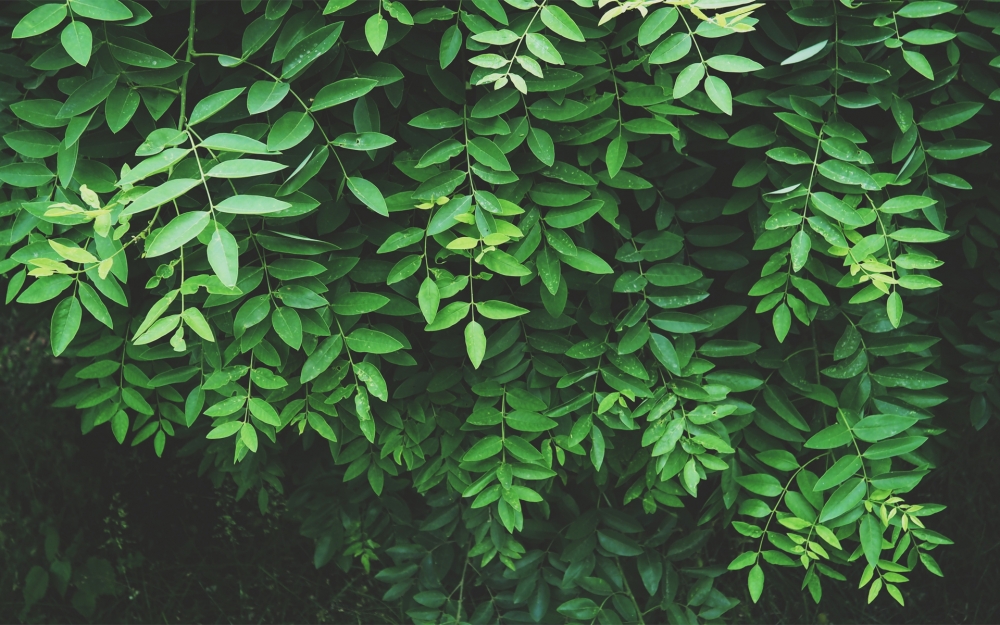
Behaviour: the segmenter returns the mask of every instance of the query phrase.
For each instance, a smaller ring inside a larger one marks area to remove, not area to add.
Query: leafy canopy
[[[934,465],[935,407],[945,402],[929,303],[939,291],[937,245],[957,234],[946,217],[972,190],[963,162],[988,150],[983,120],[998,92],[993,65],[1000,12],[979,3],[810,1],[752,4],[743,0],[540,0],[141,2],[130,0],[71,0],[63,3],[5,3],[0,11],[14,30],[3,56],[0,269],[8,278],[7,299],[51,313],[51,350],[72,360],[57,405],[79,408],[84,432],[107,426],[119,442],[202,455],[202,470],[257,494],[262,508],[292,480],[299,488],[289,502],[316,543],[315,564],[371,567],[415,622],[695,622],[719,620],[741,602],[721,580],[744,574],[754,603],[773,567],[797,568],[817,602],[823,581],[859,576],[871,602],[883,590],[902,604],[901,585],[917,567],[942,574],[930,551],[950,541],[922,521],[943,507],[906,498]],[[307,475],[286,476],[287,456],[308,452],[314,469]],[[980,428],[991,411],[981,383],[975,405]],[[704,560],[713,536],[727,546]],[[976,242],[966,238],[969,264],[976,265]]]

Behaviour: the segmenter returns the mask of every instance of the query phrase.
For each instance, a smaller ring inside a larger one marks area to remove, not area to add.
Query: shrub
[[[437,2],[254,0],[221,3],[72,0],[66,3],[6,3],[0,11],[14,32],[3,58],[3,231],[9,302],[50,305],[52,353],[73,359],[56,404],[81,409],[83,432],[107,426],[119,442],[202,456],[202,470],[268,505],[268,490],[299,484],[288,505],[304,516],[302,532],[316,540],[315,565],[371,570],[415,622],[717,622],[743,600],[758,601],[770,567],[799,567],[804,588],[819,602],[823,580],[859,579],[871,602],[883,591],[903,604],[901,585],[919,567],[941,575],[931,551],[950,540],[924,525],[941,508],[906,496],[933,467],[947,375],[973,385],[972,417],[981,428],[1000,399],[992,385],[992,353],[970,348],[972,378],[940,361],[938,243],[960,235],[968,266],[983,268],[977,245],[995,249],[996,213],[964,204],[992,177],[983,167],[988,103],[998,88],[991,65],[1000,13],[986,6],[931,2],[750,4],[742,0],[478,0]],[[993,337],[995,294],[978,298],[977,328]],[[286,454],[309,454],[311,472],[286,478]],[[941,332],[962,346],[958,330],[944,319]],[[746,592],[724,580],[746,574]],[[959,208],[958,230],[945,219]]]

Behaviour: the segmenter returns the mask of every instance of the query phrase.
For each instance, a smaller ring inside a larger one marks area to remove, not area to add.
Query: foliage
[[[870,601],[884,592],[903,604],[901,586],[918,567],[942,574],[931,552],[950,541],[923,522],[944,506],[910,501],[906,496],[934,466],[935,437],[945,432],[932,409],[948,401],[934,328],[963,345],[959,330],[938,319],[937,243],[962,235],[968,265],[983,267],[1000,229],[991,210],[962,207],[955,231],[946,214],[976,193],[961,162],[986,152],[983,122],[997,87],[991,68],[998,11],[939,2],[749,4],[740,0],[477,0],[442,2],[244,0],[238,4],[71,0],[3,5],[13,38],[3,56],[3,231],[9,302],[50,305],[52,353],[73,358],[56,405],[81,409],[83,432],[107,425],[119,443],[150,444],[160,456],[174,438],[217,482],[229,476],[266,511],[270,488],[283,493],[289,456],[307,452],[318,459],[288,504],[305,515],[302,532],[316,541],[314,564],[371,569],[415,622],[716,621],[743,600],[758,601],[769,569],[793,566],[817,603],[824,579],[859,578]],[[982,427],[1000,398],[992,384],[992,352],[966,349],[987,364],[970,369],[974,423]],[[704,561],[706,544],[724,534],[735,547],[720,564]],[[995,295],[984,294],[978,329],[993,337]],[[746,574],[746,596],[724,594],[726,568]]]

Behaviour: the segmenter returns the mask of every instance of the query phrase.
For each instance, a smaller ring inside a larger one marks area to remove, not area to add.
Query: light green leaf
[[[191,125],[203,122],[219,112],[242,94],[245,89],[244,87],[240,87],[222,91],[211,95],[203,99],[196,104],[190,115],[188,122]]]
[[[428,324],[433,323],[438,312],[440,297],[439,287],[430,277],[426,277],[421,284],[417,297],[419,306],[422,314]]]
[[[764,573],[759,563],[754,565],[749,574],[748,579],[748,587],[752,601],[756,604],[758,601],[762,593],[764,582]]]
[[[55,308],[51,320],[50,340],[53,356],[58,357],[67,349],[79,330],[82,319],[82,308],[79,300],[74,295],[61,300]]]
[[[286,96],[290,90],[290,84],[286,82],[269,80],[262,80],[254,83],[249,90],[247,100],[247,106],[249,114],[257,114],[266,112],[278,106]],[[312,109],[317,110],[314,102]]]
[[[236,195],[225,199],[215,205],[215,209],[220,212],[225,213],[247,215],[259,215],[272,213],[284,210],[292,206],[290,203],[266,196],[248,195]]]
[[[295,112],[288,112],[275,122],[271,128],[267,138],[267,150],[272,151],[281,151],[291,149],[306,139],[312,132],[315,126],[312,117],[305,113]]]
[[[74,14],[93,19],[105,21],[115,21],[126,20],[133,17],[132,11],[125,5],[117,0],[69,0],[70,7]]]
[[[557,34],[572,41],[585,42],[585,37],[575,22],[564,9],[553,5],[547,5],[542,8],[540,15],[542,21],[544,25]]]
[[[65,18],[67,14],[67,5],[63,3],[54,3],[39,6],[35,8],[22,18],[14,28],[10,36],[13,40],[30,37],[42,34],[58,26]]]
[[[361,353],[384,354],[395,352],[403,348],[403,345],[396,339],[385,333],[367,328],[358,328],[347,336],[347,345],[350,350]]]
[[[556,65],[564,65],[564,59],[558,51],[545,36],[537,33],[528,33],[525,37],[525,42],[529,51],[540,59],[548,63]]]
[[[198,236],[208,224],[212,215],[206,211],[192,211],[180,215],[176,217],[159,231],[152,240],[147,242],[145,256],[151,258],[172,252]]]
[[[354,371],[360,381],[364,382],[370,394],[384,401],[388,401],[389,397],[386,383],[382,375],[373,363],[363,361],[354,364]]]
[[[90,28],[84,22],[72,22],[63,29],[60,38],[61,44],[72,59],[82,66],[86,66],[89,62],[91,56],[93,44],[93,36]]]
[[[366,206],[375,212],[383,216],[388,217],[388,209],[384,198],[378,188],[373,184],[367,180],[359,177],[348,177],[346,181],[348,187],[354,196]]]
[[[123,211],[122,215],[130,215],[160,206],[183,195],[202,182],[198,180],[178,178],[166,182],[148,191],[134,201]]]
[[[317,93],[309,110],[318,111],[357,99],[367,94],[378,85],[378,81],[368,78],[346,78],[325,86]]]
[[[724,80],[716,76],[708,76],[705,80],[705,89],[707,94],[713,103],[727,115],[732,115],[732,95],[729,87]]]
[[[514,318],[529,313],[529,310],[504,301],[496,300],[487,300],[489,301],[476,302],[476,308],[479,314],[489,319],[496,319],[501,320]]]
[[[664,34],[677,22],[679,15],[677,10],[673,7],[665,7],[657,10],[649,14],[645,19],[639,29],[638,34],[638,46],[647,46],[659,39]]]
[[[381,52],[386,41],[388,33],[388,22],[382,17],[381,12],[373,15],[366,21],[364,29],[366,39],[372,51],[377,55]]]
[[[207,248],[207,255],[210,266],[225,286],[230,288],[235,287],[238,277],[238,261],[239,251],[237,242],[231,233],[221,226],[217,226],[213,232]]]
[[[288,166],[276,162],[257,159],[233,159],[218,164],[213,167],[204,174],[208,177],[223,178],[244,178],[269,174],[284,169]],[[245,196],[235,196],[238,197],[247,197]]]
[[[470,361],[475,369],[479,368],[485,355],[487,343],[483,327],[477,321],[471,321],[465,326],[464,335],[466,348]]]
[[[667,64],[675,62],[683,58],[691,51],[692,45],[692,40],[690,35],[686,33],[674,33],[658,45],[649,56],[649,64]]]
[[[824,40],[799,51],[782,61],[780,65],[789,65],[807,60],[815,56],[824,50],[828,44],[828,40]]]
[[[463,40],[461,32],[457,24],[453,24],[446,29],[442,37],[439,47],[439,64],[441,69],[445,69],[454,61],[461,49]]]
[[[293,349],[298,350],[301,346],[303,335],[303,331],[300,317],[298,312],[294,308],[286,307],[277,307],[272,314],[272,326],[279,337],[289,346]]]
[[[753,72],[763,69],[762,65],[748,58],[736,55],[724,54],[706,59],[706,64],[712,68],[723,72],[740,73]]]

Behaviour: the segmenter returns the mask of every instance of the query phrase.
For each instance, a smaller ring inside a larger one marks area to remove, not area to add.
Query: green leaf
[[[894,290],[887,299],[887,316],[894,328],[898,328],[902,317],[903,309],[903,304],[901,296]]]
[[[467,316],[471,305],[467,302],[452,302],[439,311],[435,316],[433,321],[426,326],[425,331],[437,331],[449,328],[455,325]]]
[[[388,401],[389,397],[386,383],[382,375],[373,363],[367,362],[359,362],[354,364],[354,371],[360,381],[364,383],[371,394],[383,401]]]
[[[556,611],[560,614],[575,621],[593,621],[602,610],[591,598],[577,598],[568,600],[557,607]]]
[[[741,476],[736,478],[736,481],[747,490],[755,494],[768,497],[775,497],[781,494],[783,490],[781,485],[776,478],[768,474],[762,473]]]
[[[366,39],[372,52],[377,55],[381,52],[387,38],[388,32],[388,22],[382,17],[381,13],[377,13],[368,18],[365,24],[364,30]]]
[[[491,435],[481,439],[472,446],[462,457],[462,462],[473,462],[487,459],[499,454],[503,447],[503,441],[499,436]]]
[[[734,73],[744,73],[757,71],[763,69],[762,65],[748,58],[736,55],[724,54],[706,59],[706,64],[710,67],[718,71]]]
[[[317,111],[355,100],[367,94],[378,85],[378,81],[368,78],[346,78],[325,86],[318,92],[313,100],[310,110]]]
[[[514,277],[531,275],[531,272],[514,257],[507,253],[499,250],[495,250],[486,253],[482,260],[483,265],[492,271],[501,275]],[[611,270],[606,273],[613,273]]]
[[[302,368],[300,375],[300,382],[304,384],[313,380],[328,369],[334,360],[339,354],[343,346],[343,341],[340,335],[338,335],[324,339],[316,349],[307,359]]]
[[[870,566],[877,567],[882,547],[882,539],[883,529],[881,523],[876,517],[871,514],[864,514],[859,525],[859,533],[861,545],[865,556]]]
[[[322,27],[308,35],[293,47],[284,59],[281,76],[283,79],[292,78],[299,74],[310,64],[323,55],[329,52],[340,36],[343,28],[343,22],[336,22]]]
[[[215,209],[221,213],[230,213],[236,215],[264,215],[284,210],[293,206],[287,202],[262,195],[234,195],[223,200],[215,205]]]
[[[461,32],[457,24],[453,24],[447,28],[442,36],[439,47],[439,63],[441,70],[445,69],[454,61],[461,49],[463,41]]]
[[[911,427],[918,421],[914,418],[892,414],[881,414],[865,417],[852,427],[853,434],[859,439],[868,442],[875,442],[892,437]]]
[[[60,118],[70,118],[85,113],[105,100],[112,91],[117,83],[119,76],[115,74],[105,74],[94,78],[85,82],[73,92],[59,110],[56,116]]]
[[[281,423],[280,417],[276,411],[269,403],[262,399],[258,398],[252,398],[248,401],[250,413],[259,420],[264,423],[276,427],[280,427]]]
[[[677,10],[673,7],[665,7],[648,14],[639,29],[638,34],[638,46],[647,46],[659,39],[664,34],[677,22],[679,15]]]
[[[962,102],[938,107],[930,111],[917,123],[926,130],[941,131],[955,127],[975,116],[982,108],[984,104],[973,102]]]
[[[81,281],[78,285],[80,299],[83,306],[97,320],[109,328],[113,330],[113,322],[109,312],[106,306],[97,293],[91,286]]]
[[[0,181],[12,186],[24,188],[38,187],[44,185],[55,176],[45,166],[39,163],[11,163],[0,168]]]
[[[294,308],[286,307],[277,307],[272,314],[271,321],[276,334],[292,349],[297,350],[301,347],[303,335],[302,323],[299,314]]]
[[[868,173],[853,165],[837,160],[828,160],[818,165],[817,170],[824,176],[838,183],[850,185],[857,185],[867,190],[875,190],[880,187]]]
[[[528,33],[525,37],[525,42],[529,51],[541,60],[554,65],[564,65],[564,59],[558,51],[545,36],[537,33]]]
[[[479,162],[497,171],[510,171],[511,167],[504,153],[490,140],[484,137],[475,137],[469,141],[466,147],[470,156]]]
[[[402,343],[385,333],[367,328],[358,328],[348,335],[346,341],[348,348],[353,351],[363,353],[382,354],[393,353],[403,348]]]
[[[776,308],[772,318],[772,324],[776,337],[780,343],[784,341],[790,329],[791,323],[791,317],[789,308],[785,303],[781,303]]]
[[[153,69],[160,69],[173,66],[177,61],[170,55],[156,47],[128,37],[116,37],[109,41],[108,47],[113,57],[120,62],[138,67]]]
[[[224,423],[216,427],[207,434],[206,435],[206,439],[213,440],[227,438],[236,434],[242,428],[243,422],[239,421],[233,421]]]
[[[332,305],[334,312],[340,315],[358,315],[367,314],[378,310],[390,302],[389,298],[379,294],[354,292],[355,293],[344,293],[337,296]]]
[[[667,64],[675,62],[682,59],[691,51],[692,45],[692,40],[690,35],[686,33],[674,33],[658,45],[649,56],[649,64]]]
[[[839,459],[820,477],[813,487],[813,491],[817,492],[830,489],[841,484],[849,478],[854,476],[862,466],[862,462],[860,457],[856,455],[850,454]]]
[[[128,205],[122,213],[124,215],[130,215],[158,207],[185,194],[196,186],[201,185],[201,180],[178,178],[166,182],[148,191]]]
[[[823,507],[819,518],[820,524],[830,520],[848,512],[861,504],[866,495],[866,482],[860,478],[851,478],[838,488]]]
[[[258,440],[256,430],[250,422],[244,422],[240,429],[240,438],[252,454],[257,452],[258,446]]]
[[[557,422],[552,419],[543,416],[537,413],[523,410],[515,410],[505,415],[505,422],[507,426],[513,429],[524,432],[540,432],[549,430],[557,426]]]
[[[286,82],[269,80],[263,80],[253,83],[248,92],[247,103],[248,113],[253,114],[264,113],[278,106],[290,91],[290,84]],[[315,100],[311,110],[317,110]],[[357,80],[368,80],[366,79],[353,79]],[[320,96],[317,94],[317,101]]]
[[[705,89],[707,94],[712,102],[727,115],[732,115],[732,95],[729,87],[724,80],[716,76],[708,76],[705,80]]]
[[[276,162],[257,159],[233,159],[215,165],[204,174],[208,177],[221,178],[244,178],[269,174],[286,168],[287,166]],[[247,196],[235,196],[239,197],[249,197]]]
[[[470,361],[475,369],[479,368],[485,356],[487,343],[483,327],[477,321],[471,321],[465,326],[464,335],[466,348]]]
[[[807,233],[803,230],[799,230],[792,238],[791,247],[791,252],[792,268],[794,272],[798,272],[806,265],[811,247],[811,240]]]
[[[312,132],[315,126],[312,117],[305,113],[295,112],[288,112],[275,122],[268,133],[266,145],[269,151],[281,151],[290,149],[296,146],[306,139]]]
[[[194,332],[207,341],[211,342],[215,342],[214,335],[208,322],[199,309],[188,307],[182,312],[182,319]]]
[[[950,12],[958,7],[955,4],[936,0],[918,0],[907,4],[900,8],[896,13],[897,16],[913,19],[932,17]]]
[[[240,87],[222,91],[211,95],[198,102],[193,109],[188,120],[188,125],[194,125],[205,121],[219,112],[241,95],[246,88]]]
[[[105,116],[109,129],[116,134],[124,128],[133,117],[137,110],[140,102],[140,96],[135,90],[119,86],[115,88],[105,101]]]
[[[985,141],[974,139],[951,139],[936,143],[926,148],[926,153],[932,157],[941,160],[956,160],[969,157],[984,152],[990,148],[992,144]]]
[[[63,3],[46,4],[36,7],[21,19],[14,28],[11,34],[11,39],[18,39],[36,36],[44,33],[58,26],[65,18],[67,14],[67,5]]]
[[[905,62],[918,73],[930,80],[934,80],[934,73],[930,64],[924,55],[918,52],[910,50],[903,50],[903,57]]]
[[[486,301],[476,302],[476,309],[482,316],[491,319],[495,319],[502,320],[514,318],[528,313],[530,310],[509,303],[498,300],[490,300]]]
[[[622,168],[628,152],[628,143],[622,135],[618,135],[611,140],[607,149],[605,159],[608,169],[608,175],[614,178]]]
[[[862,453],[864,457],[872,459],[884,459],[903,455],[920,447],[929,439],[923,436],[905,436],[887,440],[883,440],[872,445]]]
[[[133,17],[132,11],[125,5],[117,0],[70,0],[70,7],[75,14],[80,16],[103,21],[115,21],[126,20]]]
[[[93,36],[89,27],[84,22],[72,22],[63,29],[60,38],[61,44],[72,59],[81,66],[86,66],[89,62],[91,56],[93,44]]]
[[[865,222],[857,212],[843,201],[826,192],[816,192],[811,194],[809,200],[811,208],[845,225],[857,227],[864,226]]]
[[[580,29],[575,22],[564,9],[553,5],[547,5],[542,8],[540,15],[542,23],[555,33],[571,41],[584,42],[585,38]]]
[[[59,357],[68,347],[78,332],[82,321],[82,308],[79,300],[73,295],[60,301],[55,308],[51,321],[50,340],[53,356]]]
[[[332,442],[337,442],[337,438],[335,432],[323,416],[316,412],[312,411],[307,411],[307,420],[311,428],[324,438]]]
[[[426,277],[421,284],[417,295],[419,307],[423,316],[428,324],[433,323],[438,312],[440,297],[439,287],[430,277]]]
[[[221,226],[217,226],[213,232],[207,248],[207,255],[210,266],[225,286],[232,288],[236,286],[239,268],[238,263],[239,250],[237,242],[231,233]]]
[[[748,579],[748,587],[752,601],[756,604],[758,601],[762,593],[764,582],[764,573],[759,563],[754,565],[749,574]]]
[[[781,62],[781,66],[802,62],[807,60],[815,56],[824,50],[827,46],[829,40],[824,40],[798,51]]]
[[[389,213],[385,200],[378,188],[373,184],[367,180],[359,177],[348,177],[346,181],[349,189],[356,198],[373,211],[383,216],[388,217]]]
[[[44,158],[54,155],[58,151],[60,142],[48,132],[39,130],[22,130],[8,133],[3,136],[3,141],[21,155],[31,158]]]
[[[211,213],[204,211],[192,211],[180,215],[174,218],[165,226],[147,243],[145,253],[146,257],[155,257],[169,253],[179,248],[199,235],[208,224],[211,218]]]

